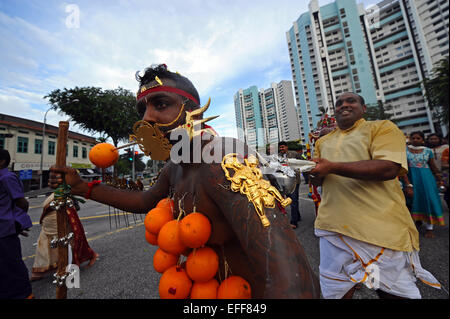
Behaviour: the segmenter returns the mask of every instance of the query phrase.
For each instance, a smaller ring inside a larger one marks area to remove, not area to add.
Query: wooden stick
[[[131,143],[130,143],[117,147],[114,149],[112,150],[116,150],[120,149],[134,145],[138,144],[136,143],[138,142],[133,142]]]
[[[59,124],[58,138],[57,143],[56,166],[59,167],[64,167],[66,164],[67,135],[69,126],[69,122],[65,121],[60,121]],[[64,238],[68,233],[68,222],[66,210],[66,205],[62,204],[57,211],[57,222],[58,238]],[[59,244],[57,250],[58,248],[58,267],[57,274],[61,276],[65,275],[68,262],[68,247],[63,245]],[[67,288],[64,281],[62,286],[57,285],[56,292],[56,299],[67,299]]]

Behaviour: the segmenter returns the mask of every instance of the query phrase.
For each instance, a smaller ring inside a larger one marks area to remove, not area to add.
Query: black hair
[[[285,141],[280,141],[278,144],[278,146],[285,145],[283,146],[287,146],[287,142]]]
[[[411,137],[414,135],[418,135],[421,136],[424,141],[425,141],[425,137],[423,132],[421,131],[416,131],[412,132],[408,135]]]
[[[340,95],[342,95],[346,93],[349,93],[355,95],[359,98],[361,105],[363,106],[365,105],[365,101],[363,97],[360,95],[356,93],[352,92],[345,92]],[[339,96],[338,97],[339,99]]]
[[[163,64],[155,64],[145,69],[143,77],[139,75],[139,70],[135,75],[136,79],[139,83],[139,89],[144,85],[148,84],[155,80],[156,76],[163,81],[163,79],[169,79],[175,81],[175,87],[184,91],[190,94],[200,103],[200,98],[197,90],[189,79],[177,73],[172,72],[167,69],[167,65]],[[200,106],[193,101],[189,99],[185,102],[186,109],[191,110],[195,109]],[[137,103],[138,112],[143,115],[141,110],[143,106],[144,102]]]
[[[9,151],[5,149],[0,149],[0,160],[5,160],[5,166],[0,168],[5,168],[9,166],[11,158],[10,157]]]
[[[439,138],[439,139],[441,143],[443,138],[441,134],[437,133],[430,133],[427,137],[427,141],[430,137],[435,136]]]

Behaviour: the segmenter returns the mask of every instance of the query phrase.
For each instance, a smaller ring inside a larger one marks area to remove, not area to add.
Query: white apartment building
[[[238,138],[249,145],[258,149],[264,149],[266,144],[275,144],[282,140],[289,141],[298,140],[300,136],[299,131],[299,127],[298,116],[294,100],[291,81],[282,80],[278,83],[271,83],[271,88],[258,90],[256,86],[252,86],[246,89],[240,89],[234,96],[236,118],[236,122],[238,129]]]
[[[263,120],[263,126],[265,130],[266,142],[268,144],[274,144],[280,141],[289,141],[298,140],[300,137],[300,129],[298,119],[298,115],[294,100],[291,81],[282,80],[278,83],[271,83],[271,88],[264,90],[265,89],[260,90],[260,97]]]
[[[376,105],[381,100],[386,111],[391,113],[398,126],[407,134],[418,129],[426,133],[441,131],[445,136],[447,128],[441,128],[428,109],[423,90],[420,84],[424,77],[429,75],[436,62],[448,55],[449,42],[448,27],[448,0],[384,0],[366,9],[352,0],[339,0],[320,7],[318,0],[312,0],[309,4],[309,11],[302,14],[286,34],[294,83],[294,89],[298,110],[302,141],[307,141],[309,132],[313,129],[320,117],[320,109],[326,109],[329,115],[334,113],[334,102],[337,96],[348,90],[362,95],[368,105]]]
[[[428,133],[440,131],[445,135],[448,128],[441,128],[437,120],[433,118],[426,101],[421,83],[424,77],[430,76],[432,68],[440,60],[448,55],[448,1],[436,0],[425,1],[409,0],[384,0],[369,10],[366,15],[371,35],[371,39],[384,95],[384,102],[386,110],[392,114],[392,118],[405,133],[419,130]]]
[[[330,115],[334,114],[334,103],[339,94],[346,91],[352,91],[363,96],[368,104],[376,104],[381,95],[379,88],[375,64],[372,57],[369,53],[370,42],[364,19],[364,9],[354,1],[344,0],[339,0],[321,7],[317,0],[312,0],[309,4],[309,11],[300,15],[286,35],[288,45],[294,84],[294,89],[299,116],[302,143],[308,142],[308,136],[320,119],[322,112],[326,111]]]

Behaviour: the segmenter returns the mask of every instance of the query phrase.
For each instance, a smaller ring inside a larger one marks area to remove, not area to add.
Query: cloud
[[[224,134],[236,136],[233,97],[237,89],[255,85],[265,89],[273,82],[291,78],[285,33],[302,12],[307,11],[307,4],[295,0],[265,1],[202,1],[198,0],[186,1],[177,0],[165,1],[122,1],[105,3],[94,1],[78,1],[79,17],[79,28],[68,28],[66,23],[70,12],[65,11],[69,3],[33,1],[28,3],[12,2],[0,7],[0,46],[4,49],[0,53],[1,62],[0,69],[0,111],[18,116],[27,115],[41,121],[48,104],[42,97],[53,90],[78,86],[97,86],[106,89],[121,87],[135,92],[137,85],[134,75],[137,70],[143,70],[153,63],[167,63],[170,70],[177,71],[191,79],[198,89],[203,101],[211,95],[213,101],[209,113],[222,115],[211,124]],[[49,111],[48,119],[57,122],[58,116]],[[15,102],[18,107],[10,109]]]

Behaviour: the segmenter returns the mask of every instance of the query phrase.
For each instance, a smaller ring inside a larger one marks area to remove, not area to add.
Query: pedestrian
[[[301,216],[299,206],[299,188],[301,181],[301,177],[300,173],[297,169],[295,172],[296,178],[296,186],[294,191],[288,196],[291,198],[292,202],[290,206],[290,212],[291,216],[290,223],[291,228],[295,229],[298,228],[298,224],[301,220]],[[286,141],[280,141],[278,145],[278,156],[281,161],[287,165],[287,159],[290,158],[299,159],[303,159],[301,154],[293,150],[288,150],[288,145]]]
[[[445,189],[444,196],[444,200],[448,207],[449,186],[449,148],[447,148],[443,151],[441,159],[442,169],[442,175],[444,182]]]
[[[442,175],[443,186],[445,187],[444,199],[446,203],[448,200],[449,172],[449,165],[448,156],[444,156],[444,151],[448,155],[449,146],[445,141],[445,139],[441,137],[441,135],[436,133],[432,133],[427,136],[427,146],[433,150],[436,165]]]
[[[422,268],[419,259],[419,239],[418,232],[406,207],[404,197],[397,176],[406,174],[407,169],[405,137],[395,124],[387,120],[375,121],[367,121],[362,117],[367,108],[362,96],[349,92],[340,95],[336,100],[335,109],[337,128],[319,139],[315,145],[315,157],[316,167],[310,171],[310,177],[315,185],[322,185],[322,200],[315,223],[315,235],[319,237],[320,249],[320,280],[322,293],[325,298],[352,298],[357,283],[364,283],[367,287],[376,290],[380,298],[422,298],[415,283],[416,277],[436,288],[440,288],[439,282],[427,271]]]
[[[28,236],[27,232],[32,226],[31,219],[27,213],[29,205],[24,196],[23,185],[16,175],[8,170],[8,167],[11,159],[8,151],[4,149],[0,149],[0,299],[18,299],[33,298],[31,285],[29,281],[28,271],[22,258],[21,245],[19,235]]]
[[[435,163],[439,171],[442,172],[442,164],[443,166],[442,159],[442,154],[444,150],[449,148],[448,144],[443,143],[443,138],[439,135],[441,134],[433,133],[427,136],[426,143],[427,141],[426,146],[430,148],[433,152],[435,161]]]
[[[425,223],[426,229],[425,237],[430,238],[434,238],[433,229],[433,225],[445,225],[444,221],[440,195],[438,186],[442,185],[442,177],[435,160],[433,151],[429,148],[425,146],[424,136],[423,132],[416,131],[410,134],[411,145],[407,146],[408,175],[403,177],[406,187],[407,196],[411,201],[410,207],[411,215],[414,221]]]
[[[36,281],[43,278],[57,269],[58,255],[58,248],[51,248],[51,240],[58,237],[57,218],[57,212],[55,208],[50,205],[54,198],[54,194],[52,194],[45,199],[42,205],[43,209],[39,222],[42,226],[40,234],[38,238],[34,262],[33,262],[31,281]],[[74,198],[74,207],[67,207],[66,211],[71,232],[73,232],[74,237],[70,244],[72,255],[72,263],[78,266],[89,261],[86,267],[91,267],[100,256],[92,250],[87,241],[83,227],[77,213],[80,208],[77,201]]]
[[[57,269],[58,255],[58,248],[51,248],[51,240],[58,237],[56,209],[50,207],[50,203],[53,199],[53,194],[49,195],[42,204],[43,210],[39,223],[41,224],[41,231],[38,238],[34,261],[32,269],[31,281],[41,280],[46,275]]]
[[[142,76],[138,75],[139,89],[137,96],[137,108],[148,128],[152,128],[151,139],[143,140],[152,152],[152,157],[160,158],[166,162],[155,184],[144,192],[134,192],[117,189],[107,185],[88,183],[80,178],[75,169],[52,167],[50,177],[50,186],[55,187],[63,181],[60,173],[64,173],[66,183],[70,185],[73,194],[87,197],[97,201],[129,212],[143,214],[154,208],[161,199],[171,197],[175,203],[175,215],[179,216],[181,207],[186,214],[195,211],[203,213],[211,221],[212,231],[207,245],[215,250],[219,257],[219,270],[218,279],[225,278],[225,268],[248,281],[251,287],[252,298],[318,298],[320,294],[317,280],[308,262],[302,247],[294,232],[290,229],[287,219],[275,204],[273,208],[263,207],[263,217],[259,215],[262,207],[256,207],[252,199],[264,194],[264,201],[274,199],[263,189],[264,183],[253,175],[253,168],[243,164],[253,153],[245,144],[241,149],[239,140],[217,136],[212,128],[203,122],[207,119],[200,120],[209,103],[201,109],[198,92],[190,80],[178,73],[170,72],[164,64],[147,68]],[[249,173],[240,179],[227,178],[234,161],[238,159],[242,165],[243,173]],[[195,156],[205,154],[206,146],[213,146],[214,160],[206,161],[204,157],[194,160]],[[168,131],[177,132],[185,132],[188,138],[176,137]],[[179,147],[179,152],[170,151],[170,144],[172,150],[187,141],[188,148]],[[254,188],[249,193],[249,184],[246,178],[252,179]],[[228,145],[234,146],[239,150],[228,152]],[[242,183],[241,188],[235,183]]]

